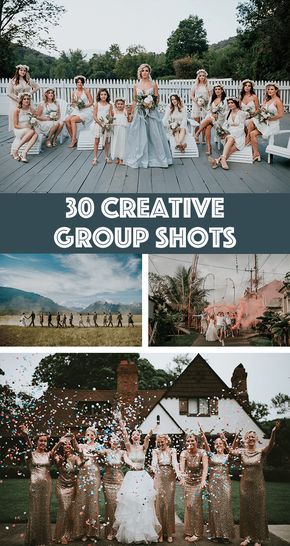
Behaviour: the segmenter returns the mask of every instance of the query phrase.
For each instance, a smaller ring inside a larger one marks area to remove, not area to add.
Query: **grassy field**
[[[141,316],[135,316],[135,327],[128,327],[124,321],[123,328],[101,327],[97,328],[91,327],[58,328],[36,327],[25,328],[20,326],[0,325],[0,345],[3,346],[140,346],[142,343],[142,325]]]
[[[0,521],[8,523],[26,521],[28,505],[28,480],[24,479],[7,479],[0,482],[0,492],[2,501],[0,507]],[[269,524],[290,524],[290,483],[282,483],[266,482],[267,494],[268,518]],[[239,523],[239,483],[235,481],[232,482],[233,498],[233,507],[235,522]],[[181,520],[183,520],[183,495],[181,487],[177,486],[175,502],[176,511]],[[55,493],[55,481],[54,479],[52,505],[52,521],[54,522],[56,518],[57,504]],[[103,493],[101,492],[100,499],[101,514],[104,518],[104,502]],[[207,513],[206,502],[205,500],[205,514]]]

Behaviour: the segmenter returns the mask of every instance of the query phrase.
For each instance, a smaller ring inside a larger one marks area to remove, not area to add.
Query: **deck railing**
[[[135,80],[125,80],[99,79],[95,80],[89,79],[86,83],[86,87],[90,89],[95,100],[97,90],[103,87],[108,89],[113,101],[118,97],[123,97],[128,103],[132,102]],[[160,99],[160,103],[167,104],[171,93],[177,93],[182,99],[189,109],[190,103],[190,92],[194,84],[194,80],[158,80]],[[41,89],[36,93],[34,101],[37,103],[42,100],[43,91],[49,86],[55,87],[57,98],[70,102],[71,93],[75,87],[74,80],[44,79],[35,79]],[[241,81],[228,78],[213,79],[213,78],[208,80],[210,86],[220,83],[224,85],[225,91],[228,96],[238,96],[241,88]],[[290,111],[290,81],[277,81],[280,88],[280,95],[285,107],[285,111]],[[0,81],[0,115],[7,114],[6,88],[9,80],[2,78]],[[262,103],[265,90],[266,81],[257,81],[255,84],[255,89],[260,102]]]

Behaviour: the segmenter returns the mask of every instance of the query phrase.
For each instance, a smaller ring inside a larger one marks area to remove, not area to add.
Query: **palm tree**
[[[169,304],[174,310],[182,312],[185,321],[188,320],[189,309],[196,314],[200,313],[208,303],[205,298],[207,291],[201,287],[203,281],[204,280],[192,275],[192,267],[187,268],[183,266],[179,266],[176,271],[175,275],[173,276],[166,275],[165,278],[167,286],[167,290],[166,297]]]

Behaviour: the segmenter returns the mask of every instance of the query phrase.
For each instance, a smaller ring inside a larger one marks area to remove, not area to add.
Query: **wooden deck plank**
[[[152,168],[146,169],[133,169],[104,164],[104,152],[99,155],[99,164],[92,168],[90,152],[69,149],[66,143],[52,150],[44,148],[39,156],[30,156],[28,165],[14,161],[9,154],[14,134],[8,132],[7,120],[6,116],[0,116],[0,193],[28,193],[32,192],[43,193],[65,193],[70,192],[91,193],[153,193],[258,193],[290,193],[289,173],[290,161],[282,158],[275,158],[272,165],[266,164],[267,157],[265,153],[266,142],[261,140],[259,146],[264,161],[252,165],[246,164],[230,163],[230,171],[224,171],[220,168],[212,170],[205,152],[205,146],[199,145],[200,158],[189,158],[175,159],[172,166],[167,169]],[[281,124],[283,129],[290,127],[290,115],[286,115]],[[219,156],[219,151],[214,148],[213,156]],[[285,141],[288,137],[281,135]]]
[[[139,171],[138,169],[131,169],[127,167],[124,183],[123,190],[124,193],[135,193],[138,191]]]

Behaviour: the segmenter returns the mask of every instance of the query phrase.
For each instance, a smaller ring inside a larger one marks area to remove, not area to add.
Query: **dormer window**
[[[218,400],[214,399],[197,397],[195,398],[179,398],[179,415],[196,416],[203,416],[218,415]]]

